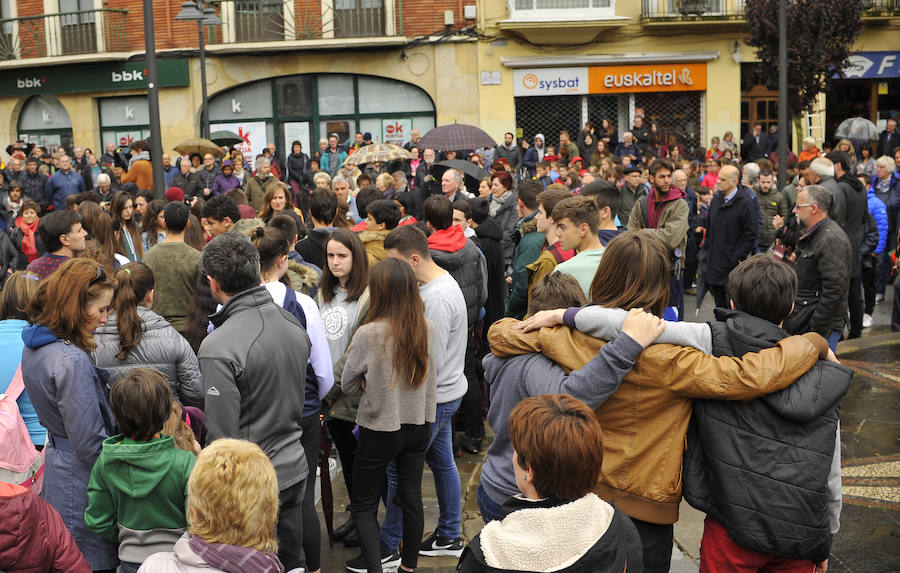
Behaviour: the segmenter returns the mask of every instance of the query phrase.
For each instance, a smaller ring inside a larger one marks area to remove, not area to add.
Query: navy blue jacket
[[[706,240],[704,247],[707,251],[707,273],[706,278],[708,285],[727,285],[729,272],[738,265],[740,261],[752,254],[759,232],[759,210],[752,192],[740,187],[734,197],[726,204],[723,192],[716,192],[709,206]]]

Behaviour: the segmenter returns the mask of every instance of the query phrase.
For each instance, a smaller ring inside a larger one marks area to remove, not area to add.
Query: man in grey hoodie
[[[278,556],[287,570],[304,566],[301,504],[306,485],[308,469],[301,441],[301,418],[305,399],[306,369],[310,351],[310,342],[305,330],[293,316],[274,302],[266,287],[260,284],[258,251],[247,238],[235,232],[226,232],[212,239],[203,251],[201,263],[213,296],[223,307],[209,318],[216,329],[203,340],[198,355],[206,393],[205,422],[210,442],[224,437],[245,439],[257,443],[273,463],[278,480],[279,506],[277,529],[279,545]]]

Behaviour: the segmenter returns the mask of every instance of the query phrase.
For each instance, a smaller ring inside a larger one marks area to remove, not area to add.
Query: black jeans
[[[861,282],[861,277],[858,275],[850,279],[848,295],[848,305],[850,318],[848,338],[857,338],[861,335],[863,315],[863,304]]]
[[[279,492],[279,509],[276,530],[279,548],[278,557],[284,566],[286,571],[300,567],[305,567],[303,548],[302,500],[306,489],[306,479]]]
[[[864,264],[861,271],[861,278],[864,296],[864,313],[872,315],[874,311],[876,288],[876,265],[874,261],[868,268]]]
[[[640,537],[643,549],[643,573],[669,573],[673,546],[673,524],[663,525],[646,522],[632,517],[631,519],[635,526]]]
[[[353,470],[354,486],[351,501],[352,512],[360,539],[363,555],[369,573],[378,573],[382,572],[380,535],[377,519],[377,509],[388,463],[393,459],[396,463],[398,486],[395,502],[401,507],[403,514],[403,546],[401,552],[401,563],[405,568],[416,569],[419,545],[424,531],[424,513],[422,502],[421,486],[425,457],[431,434],[430,423],[420,425],[402,424],[400,431],[382,432],[360,427],[358,447]]]
[[[727,295],[725,286],[708,284],[708,290],[713,295],[716,307],[726,309],[730,309],[729,298]]]
[[[357,449],[357,440],[353,433],[354,423],[339,419],[334,418],[326,422],[329,433],[336,448],[341,462],[344,479],[349,498],[352,500],[352,476],[354,465],[354,461]]]
[[[318,413],[301,419],[302,434],[301,443],[308,463],[309,473],[306,482],[306,487],[302,503],[303,537],[303,549],[306,560],[306,570],[311,571],[319,570],[321,566],[321,538],[320,525],[315,505],[316,472],[318,467],[319,449],[321,438],[321,426]]]
[[[475,336],[474,329],[469,331],[468,335],[464,367],[464,372],[469,386],[463,400],[463,409],[466,415],[466,424],[465,433],[472,438],[479,439],[483,438],[482,401],[481,379],[478,375],[477,360],[475,349]]]

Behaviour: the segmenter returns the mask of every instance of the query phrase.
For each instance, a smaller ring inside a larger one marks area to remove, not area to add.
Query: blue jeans
[[[426,462],[433,473],[439,505],[439,517],[437,526],[435,531],[439,537],[454,540],[460,537],[461,517],[461,485],[452,447],[452,417],[460,406],[462,398],[437,405],[435,421],[431,426],[431,438],[425,457]],[[387,479],[386,511],[381,531],[381,549],[393,551],[398,549],[402,535],[401,507],[394,501],[397,494],[397,472],[395,464],[391,462],[386,469]]]
[[[494,520],[501,521],[503,517],[500,505],[493,500],[489,496],[480,482],[477,491],[477,502],[483,519],[486,524]]]
[[[826,339],[829,347],[833,352],[836,352],[836,347],[842,336],[842,331],[831,331],[828,335]]]

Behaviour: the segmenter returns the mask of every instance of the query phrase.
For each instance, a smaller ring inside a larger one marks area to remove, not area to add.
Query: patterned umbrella
[[[215,143],[207,139],[199,138],[184,141],[172,148],[177,152],[183,155],[190,155],[196,153],[202,155],[208,153],[217,158],[225,154],[220,147]]]
[[[496,142],[484,131],[475,126],[454,123],[434,128],[421,138],[419,145],[419,149],[434,149],[439,151],[462,150],[469,150],[496,146]]]
[[[352,153],[345,161],[343,165],[362,165],[378,161],[383,163],[387,162],[413,158],[410,152],[399,146],[387,143],[379,143],[364,146]]]

